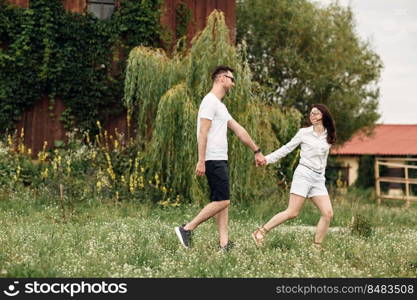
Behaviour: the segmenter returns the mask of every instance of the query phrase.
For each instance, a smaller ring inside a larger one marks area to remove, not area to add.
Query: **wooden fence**
[[[47,108],[50,104],[47,95],[38,101],[24,112],[20,120],[17,124],[17,129],[19,133],[23,130],[25,134],[24,139],[25,146],[31,149],[34,155],[42,149],[45,140],[48,142],[48,147],[53,146],[56,140],[66,141],[66,131],[60,121],[60,117],[66,108],[61,99],[57,98],[52,110]],[[226,22],[231,32],[231,40],[235,41],[235,0],[165,0],[162,8],[164,13],[161,19],[161,24],[166,25],[174,34],[176,26],[176,8],[181,2],[187,5],[191,12],[192,16],[191,21],[188,25],[187,30],[188,41],[206,25],[207,16],[215,9],[225,12]],[[120,115],[115,115],[103,125],[103,128],[113,135],[116,130],[127,135],[127,130],[126,111]],[[62,0],[65,9],[72,12],[85,13],[87,8],[87,0]],[[29,8],[30,0],[7,0],[12,4],[25,8]],[[116,0],[116,7],[120,4],[120,0]]]
[[[417,158],[387,158],[375,157],[375,182],[376,194],[378,198],[378,204],[380,204],[382,199],[393,199],[402,200],[406,201],[406,206],[409,206],[410,201],[417,201],[417,196],[412,193],[410,189],[410,185],[417,185],[417,177],[415,178],[410,177],[409,169],[413,169],[417,170],[417,165],[406,164],[406,162],[417,162]],[[396,183],[403,184],[405,187],[403,195],[397,195],[383,194],[381,191],[381,182]],[[380,177],[380,166],[403,169],[404,171],[404,177]]]

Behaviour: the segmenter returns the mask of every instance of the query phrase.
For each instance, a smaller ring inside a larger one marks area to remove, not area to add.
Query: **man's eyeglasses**
[[[224,75],[225,77],[230,78],[233,83],[235,83],[235,81],[234,77],[228,76],[229,75]]]

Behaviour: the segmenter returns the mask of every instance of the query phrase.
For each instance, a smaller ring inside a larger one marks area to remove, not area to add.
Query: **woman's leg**
[[[297,217],[304,203],[305,199],[305,197],[291,193],[290,195],[288,208],[272,217],[263,227],[266,231],[269,231],[280,224],[281,224],[289,219],[291,219]],[[262,232],[258,231],[255,234],[256,239],[261,240],[263,239],[263,236]]]
[[[316,196],[312,197],[312,199],[313,203],[317,206],[320,211],[321,215],[320,219],[317,225],[316,234],[315,233],[314,243],[319,244],[321,244],[328,230],[331,220],[333,216],[333,212],[332,205],[330,199],[328,195],[324,195],[320,196]]]

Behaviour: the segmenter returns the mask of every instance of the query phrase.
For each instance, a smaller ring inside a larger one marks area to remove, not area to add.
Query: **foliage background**
[[[248,59],[255,80],[267,88],[266,92],[268,101],[280,105],[297,108],[304,116],[314,103],[323,103],[327,105],[335,118],[339,144],[345,142],[358,130],[372,127],[379,117],[377,110],[378,104],[379,89],[377,85],[383,65],[381,60],[368,42],[360,40],[355,31],[355,20],[351,10],[334,3],[327,7],[305,0],[244,0],[237,2],[237,42],[245,41],[247,45]]]

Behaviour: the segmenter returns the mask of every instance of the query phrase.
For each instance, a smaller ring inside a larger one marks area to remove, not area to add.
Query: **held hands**
[[[197,176],[203,176],[205,173],[205,162],[203,161],[199,162],[197,164],[195,172]]]
[[[267,164],[267,162],[264,156],[261,152],[255,154],[255,162],[256,166],[263,166]]]
[[[255,162],[256,166],[263,166],[267,164],[267,162],[263,154],[259,152],[255,154]],[[205,173],[205,162],[203,161],[199,161],[196,166],[195,173],[198,176],[203,176]]]

